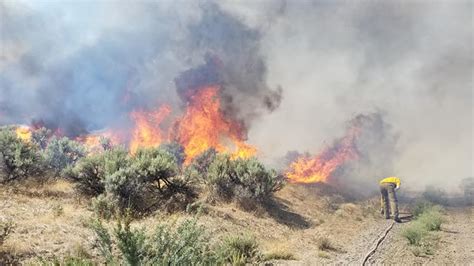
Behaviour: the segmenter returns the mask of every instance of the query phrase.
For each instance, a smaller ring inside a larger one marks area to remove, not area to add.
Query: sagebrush
[[[0,182],[6,182],[16,180],[30,176],[37,176],[44,171],[44,162],[37,146],[30,142],[19,139],[11,128],[0,129]]]

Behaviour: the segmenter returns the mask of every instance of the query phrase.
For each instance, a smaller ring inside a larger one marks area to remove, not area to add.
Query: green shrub
[[[145,258],[147,254],[146,248],[146,236],[143,229],[132,230],[130,227],[130,219],[125,219],[123,222],[119,221],[114,231],[114,234],[117,241],[117,246],[128,265],[141,265],[141,261]]]
[[[263,203],[271,197],[273,193],[281,188],[283,184],[283,178],[273,170],[267,170],[256,158],[244,159],[239,159],[233,160],[227,155],[218,155],[209,167],[208,174],[208,184],[212,193],[218,198],[226,200],[235,199],[242,204]]]
[[[143,229],[131,229],[130,220],[127,218],[119,221],[111,234],[98,220],[93,223],[92,227],[98,239],[100,251],[108,263],[136,265],[213,265],[217,264],[217,258],[211,250],[207,234],[202,227],[197,225],[197,219],[187,219],[180,223],[176,226],[172,224],[163,222],[149,235],[145,234]],[[116,243],[116,247],[120,254],[120,257],[112,257],[112,251],[115,245],[112,243]]]
[[[73,180],[76,184],[76,189],[83,194],[94,196],[101,194],[105,191],[105,187],[104,183],[105,177],[113,174],[119,170],[128,167],[131,163],[127,151],[121,147],[117,147],[98,154],[93,154],[83,158],[76,163],[74,167],[69,167],[63,171],[63,176],[68,179]]]
[[[424,200],[420,200],[416,202],[415,203],[415,204],[412,211],[413,215],[415,218],[433,207],[433,205],[431,202]]]
[[[91,205],[94,212],[98,217],[103,218],[107,220],[111,219],[115,214],[116,211],[115,208],[106,197],[104,194],[102,194],[92,199]]]
[[[51,130],[50,130],[46,128],[42,127],[38,129],[32,131],[32,137],[31,135],[32,142],[39,146],[40,148],[44,150],[47,147],[49,140],[52,136],[53,135]]]
[[[164,207],[167,203],[171,205],[177,206],[176,201],[181,201],[180,209],[184,209],[194,196],[192,192],[183,181],[178,176],[178,166],[173,155],[159,148],[140,149],[132,159],[128,166],[106,176],[104,180],[105,190],[106,194],[112,205],[116,206],[120,212],[128,208],[132,209],[136,214],[144,213],[156,207]]]
[[[427,234],[428,232],[426,228],[422,223],[415,221],[414,221],[402,231],[402,236],[403,236],[408,240],[410,245],[420,245],[423,239]]]
[[[184,209],[189,202],[195,197],[194,193],[180,177],[178,166],[173,155],[160,148],[139,149],[134,156],[130,156],[126,150],[120,147],[115,147],[109,150],[83,158],[76,163],[74,167],[69,167],[63,171],[63,176],[75,182],[78,191],[86,195],[97,196],[93,201],[93,208],[100,217],[108,218],[127,209],[133,210],[134,214],[143,214],[155,208],[163,208],[170,211],[178,209]]]
[[[415,256],[434,255],[434,244],[437,236],[431,234],[430,231],[440,230],[443,219],[441,212],[441,208],[437,206],[433,206],[423,202],[417,204],[416,211],[416,219],[409,224],[402,232],[402,236],[403,236],[408,240],[409,244],[413,246],[411,249]]]
[[[161,149],[168,152],[169,153],[174,157],[178,165],[181,166],[184,162],[186,157],[183,146],[176,142],[173,142],[169,143],[162,144],[158,147]]]
[[[203,265],[215,264],[216,259],[211,250],[208,236],[203,227],[197,225],[197,220],[195,219],[188,219],[182,222],[175,227],[171,224],[165,223],[160,224],[150,238],[150,244],[147,261],[152,265]]]
[[[110,263],[114,261],[114,258],[112,252],[113,247],[112,244],[112,236],[104,226],[100,220],[93,220],[90,224],[90,228],[92,229],[96,236],[98,245],[97,246],[101,255],[105,259],[107,263]]]
[[[43,161],[37,146],[27,141],[24,141],[18,138],[13,130],[8,128],[6,129],[0,129],[0,182],[6,182],[23,178],[33,175],[39,175],[43,170]]]
[[[211,148],[205,151],[194,158],[191,163],[186,169],[186,175],[188,179],[192,182],[200,184],[204,184],[208,183],[208,179],[207,179],[209,167],[215,159],[217,155],[216,150]]]
[[[58,176],[62,170],[69,166],[73,166],[78,160],[86,155],[85,148],[79,143],[75,141],[69,139],[65,137],[61,138],[52,137],[44,152],[46,161],[49,167],[54,170]]]
[[[259,259],[261,255],[259,249],[256,239],[248,235],[244,235],[242,236],[232,236],[225,238],[218,249],[217,253],[220,261],[224,263],[229,263],[233,265],[241,265],[247,262],[253,262]]]
[[[439,208],[438,209],[436,206],[422,213],[417,219],[417,221],[424,225],[427,230],[432,231],[438,231],[441,229],[441,225],[443,222],[443,218]]]

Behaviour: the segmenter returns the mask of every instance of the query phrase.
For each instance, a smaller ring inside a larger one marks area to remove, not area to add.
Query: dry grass
[[[205,212],[201,213],[199,221],[208,231],[214,242],[231,235],[249,233],[255,236],[266,258],[271,259],[295,259],[312,263],[319,255],[319,236],[326,235],[331,237],[329,247],[344,247],[363,230],[368,226],[371,220],[347,224],[347,218],[342,218],[327,207],[333,199],[340,208],[352,213],[357,212],[360,207],[341,204],[338,196],[322,194],[317,186],[289,185],[275,194],[278,205],[272,206],[270,211],[266,210],[258,213],[245,212],[233,204],[206,204]],[[78,258],[80,254],[98,260],[98,251],[92,247],[95,241],[93,233],[87,226],[89,220],[94,215],[90,207],[90,200],[78,197],[74,192],[73,185],[65,181],[56,181],[48,183],[34,185],[30,183],[16,185],[14,189],[10,188],[0,188],[0,219],[12,219],[16,225],[15,230],[5,242],[5,247],[15,251],[22,263],[34,262],[36,257],[48,258],[73,256]],[[184,219],[196,214],[179,213],[171,214],[157,213],[134,222],[136,226],[154,229],[158,221]],[[115,224],[111,219],[110,224]]]
[[[264,259],[265,261],[272,260],[296,260],[296,255],[295,257],[294,252],[286,242],[276,241],[272,243],[267,243],[267,246],[269,246],[269,248],[264,254]]]

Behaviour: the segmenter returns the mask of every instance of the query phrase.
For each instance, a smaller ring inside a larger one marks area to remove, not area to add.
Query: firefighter
[[[393,219],[397,222],[402,222],[399,218],[398,201],[396,196],[396,192],[400,187],[401,181],[400,183],[400,178],[392,176],[385,178],[380,181],[380,189],[381,193],[382,209],[386,219],[390,219],[390,214],[393,214]]]

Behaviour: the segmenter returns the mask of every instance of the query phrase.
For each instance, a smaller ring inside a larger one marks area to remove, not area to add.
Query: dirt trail
[[[434,233],[438,240],[437,244],[432,255],[421,257],[416,257],[412,252],[405,239],[400,234],[404,227],[408,226],[409,223],[397,224],[394,226],[384,241],[379,247],[374,255],[369,259],[368,264],[380,265],[383,264],[400,264],[404,265],[423,264],[452,265],[470,265],[474,264],[474,207],[458,208],[447,209],[446,214],[446,222],[442,226],[442,230]]]

